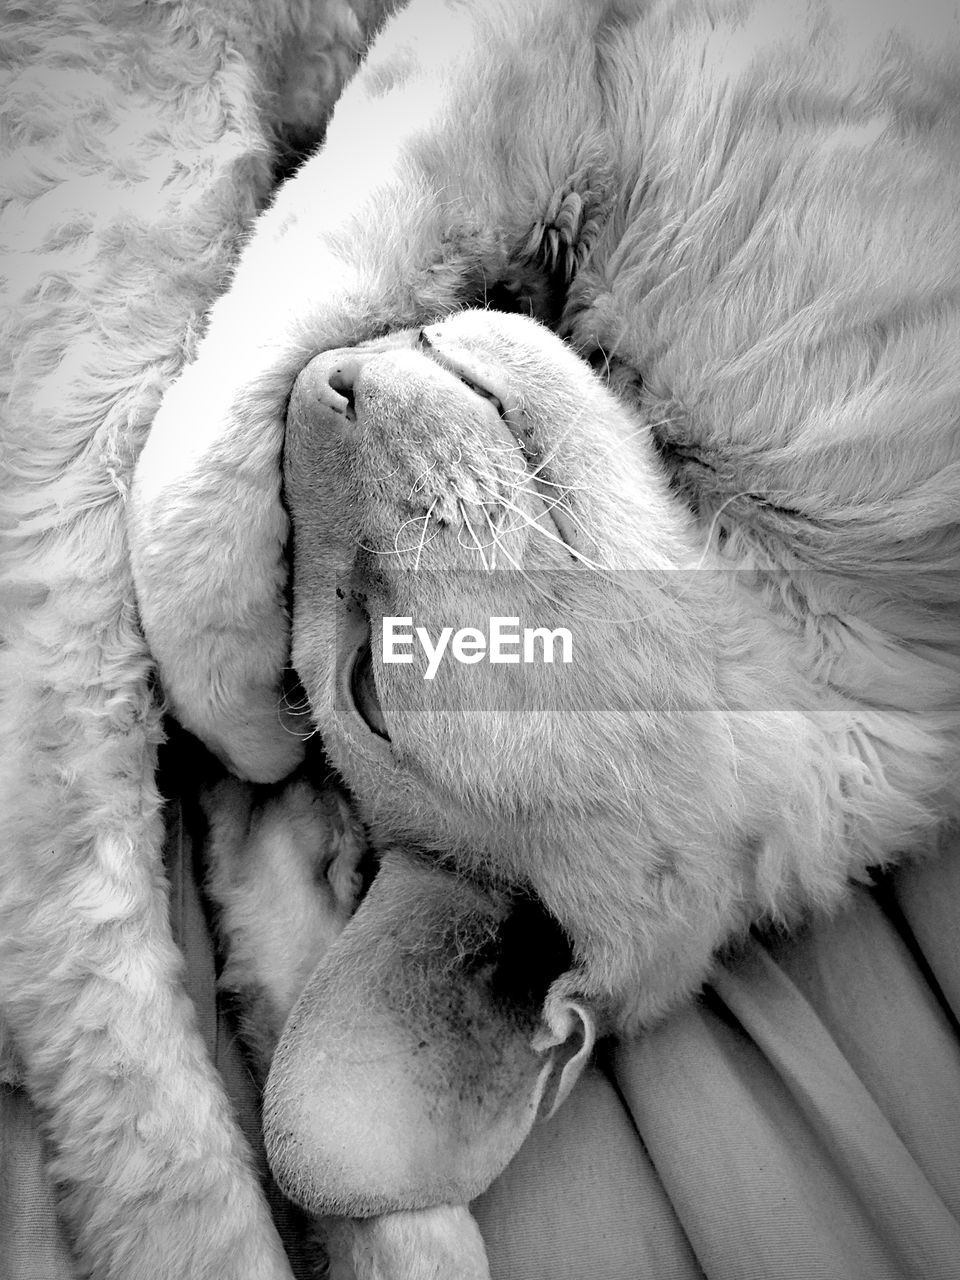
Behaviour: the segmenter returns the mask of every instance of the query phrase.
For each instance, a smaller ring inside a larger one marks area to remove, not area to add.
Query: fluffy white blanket
[[[125,505],[134,464],[164,390],[190,356],[211,300],[225,288],[240,240],[269,192],[279,126],[319,128],[362,42],[369,5],[258,3],[119,5],[73,0],[69,4],[6,6],[0,38],[0,252],[2,259],[0,360],[3,566],[0,582],[0,1035],[43,1116],[51,1144],[51,1169],[82,1269],[101,1278],[230,1276],[280,1280],[290,1276],[221,1086],[205,1055],[180,978],[181,961],[170,935],[160,860],[162,817],[154,777],[161,722],[133,593],[125,529]]]

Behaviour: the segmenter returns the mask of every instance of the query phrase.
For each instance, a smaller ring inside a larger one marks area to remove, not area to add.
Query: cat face
[[[266,1134],[273,1169],[289,1193],[313,1209],[366,1213],[474,1196],[513,1152],[539,1110],[556,1105],[588,1058],[598,1024],[620,1021],[622,998],[636,999],[635,969],[647,965],[646,1000],[663,1003],[716,942],[697,913],[652,944],[659,896],[669,909],[673,844],[687,860],[703,852],[700,878],[736,884],[725,854],[735,840],[707,850],[691,793],[710,794],[714,813],[727,813],[730,748],[717,707],[715,646],[726,602],[714,575],[682,572],[695,559],[689,516],[668,492],[645,427],[568,347],[538,323],[517,315],[466,311],[435,325],[316,357],[298,379],[288,408],[283,485],[293,528],[293,659],[326,751],[343,776],[384,860],[360,912],[309,981],[281,1036],[267,1092]],[[373,1147],[364,1137],[375,1113],[380,1139]],[[384,1161],[383,1150],[399,1153],[403,1171]]]
[[[294,661],[326,749],[347,781],[376,840],[438,851],[447,862],[488,882],[533,892],[568,933],[580,958],[593,965],[615,935],[621,950],[638,934],[636,920],[679,856],[703,848],[705,880],[724,876],[737,838],[733,755],[719,687],[717,639],[731,629],[730,602],[718,575],[686,572],[696,559],[688,515],[668,491],[644,425],[566,345],[540,325],[522,316],[475,311],[357,348],[323,353],[300,376],[290,404],[284,458],[284,486],[293,526]],[[609,994],[619,960],[591,978],[592,994]]]

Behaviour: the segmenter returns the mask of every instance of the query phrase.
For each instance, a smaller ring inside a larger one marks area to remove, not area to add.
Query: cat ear
[[[585,1003],[557,996],[549,993],[543,1012],[543,1024],[533,1039],[532,1046],[536,1052],[546,1055],[549,1069],[544,1079],[539,1104],[539,1116],[548,1120],[566,1099],[590,1060],[596,1042],[597,1032],[595,1015]]]
[[[550,983],[570,962],[559,932],[537,911],[481,889],[412,855],[394,851],[386,855],[373,886],[353,919],[325,956],[291,1014],[275,1056],[266,1091],[264,1125],[270,1164],[283,1190],[312,1213],[360,1216],[468,1201],[484,1190],[516,1153],[538,1115],[559,1106],[589,1058],[595,1035],[593,1018],[584,1005],[547,998]]]

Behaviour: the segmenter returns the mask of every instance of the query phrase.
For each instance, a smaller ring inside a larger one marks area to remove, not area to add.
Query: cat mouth
[[[356,652],[351,666],[349,678],[349,692],[354,709],[370,731],[387,742],[391,740],[381,703],[374,670],[371,642],[369,636]]]
[[[391,736],[382,703],[376,677],[372,644],[372,623],[361,598],[356,595],[338,591],[341,608],[340,624],[338,628],[337,698],[342,711],[364,735],[371,735],[383,742],[391,743]]]

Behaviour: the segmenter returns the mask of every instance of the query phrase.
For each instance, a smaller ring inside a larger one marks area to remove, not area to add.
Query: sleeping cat
[[[598,1031],[642,1029],[700,986],[719,948],[754,924],[831,908],[867,867],[934,848],[956,818],[960,651],[955,571],[960,563],[957,322],[960,221],[956,26],[934,8],[912,7],[892,33],[876,14],[844,5],[565,2],[456,4],[416,0],[388,25],[336,110],[325,148],[284,188],[258,226],[193,363],[167,395],[140,463],[131,528],[143,623],[173,707],[238,774],[266,781],[286,776],[303,750],[278,693],[288,650],[283,544],[292,523],[292,657],[320,734],[384,860],[368,896],[310,977],[282,1033],[266,1095],[267,1146],[281,1184],[309,1210],[365,1216],[468,1200],[504,1165],[538,1111],[563,1096]],[[385,626],[479,632],[494,617],[573,636],[571,663],[440,662],[385,662]],[[534,973],[516,929],[536,929],[551,963]]]

